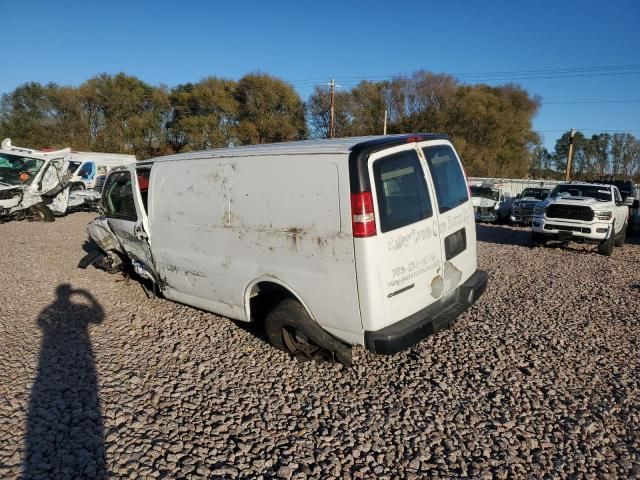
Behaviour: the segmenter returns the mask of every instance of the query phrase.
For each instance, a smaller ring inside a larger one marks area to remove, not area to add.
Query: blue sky
[[[263,71],[291,82],[306,101],[314,83],[327,82],[332,76],[346,89],[361,77],[374,80],[423,69],[440,73],[481,75],[459,77],[465,81],[483,80],[493,85],[514,81],[545,102],[534,120],[534,128],[542,132],[549,148],[564,129],[581,128],[587,135],[604,130],[624,130],[640,136],[640,0],[595,1],[591,0],[540,1],[364,2],[248,2],[112,0],[106,2],[74,1],[59,2],[0,0],[3,34],[1,92],[9,92],[22,83],[32,81],[78,85],[95,74],[125,72],[153,84],[173,85],[212,76],[237,79],[250,72]],[[576,70],[577,68],[626,66],[618,69]],[[565,78],[557,78],[561,69],[567,69]],[[613,102],[607,103],[558,103],[554,102]],[[512,73],[533,70],[547,73]],[[491,72],[510,72],[495,77]]]

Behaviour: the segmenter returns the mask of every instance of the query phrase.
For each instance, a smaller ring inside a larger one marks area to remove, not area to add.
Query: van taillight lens
[[[376,235],[376,227],[372,196],[371,192],[363,192],[359,193],[351,194],[352,225],[353,235],[355,237],[368,237]]]

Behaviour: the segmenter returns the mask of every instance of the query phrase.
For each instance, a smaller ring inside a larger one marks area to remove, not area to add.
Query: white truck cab
[[[50,221],[54,219],[52,211],[62,212],[66,211],[68,200],[67,180],[66,176],[70,154],[70,148],[54,151],[41,151],[33,149],[13,146],[10,139],[6,139],[1,143],[0,154],[0,221],[8,218],[31,214],[43,220]]]
[[[598,244],[598,252],[604,255],[612,255],[613,247],[624,245],[630,205],[634,203],[632,197],[623,200],[617,187],[612,185],[577,182],[558,184],[546,200],[536,205],[532,222],[532,244],[543,244],[550,240],[573,241]]]
[[[114,270],[128,264],[167,298],[241,321],[263,321],[269,342],[299,358],[334,358],[349,365],[351,345],[363,345],[374,353],[390,354],[403,350],[450,323],[485,291],[488,276],[476,268],[476,237],[473,208],[460,161],[447,136],[422,134],[307,141],[193,152],[154,159],[112,171],[105,181],[102,200],[104,216],[89,224],[88,231],[102,251],[89,256],[82,267],[96,260],[101,267]]]
[[[98,186],[98,179],[109,172],[114,168],[136,162],[136,158],[134,155],[91,152],[80,152],[72,151],[69,163],[70,183],[73,189],[96,189]]]

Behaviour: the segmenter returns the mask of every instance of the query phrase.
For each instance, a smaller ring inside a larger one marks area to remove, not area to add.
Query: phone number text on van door
[[[409,262],[405,265],[392,268],[392,273],[393,279],[388,282],[388,287],[394,288],[414,279],[420,275],[436,269],[439,267],[439,260],[435,254],[430,254],[418,260]]]

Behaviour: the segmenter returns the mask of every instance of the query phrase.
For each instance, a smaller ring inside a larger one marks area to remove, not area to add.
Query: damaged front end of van
[[[84,269],[93,264],[95,266],[110,273],[116,273],[122,270],[124,266],[125,253],[116,237],[113,233],[108,223],[107,217],[98,217],[87,225],[87,232],[90,240],[87,244],[89,250],[87,254],[79,263],[79,267]]]
[[[142,279],[150,282],[150,286],[143,284],[146,292],[151,291],[156,297],[158,288],[161,284],[152,265],[140,255],[136,255],[135,251],[125,245],[126,239],[119,238],[114,232],[107,217],[101,215],[87,225],[87,232],[89,239],[85,248],[88,253],[80,261],[78,267],[84,269],[92,265],[109,273],[116,273],[121,272],[125,274],[134,273]]]

